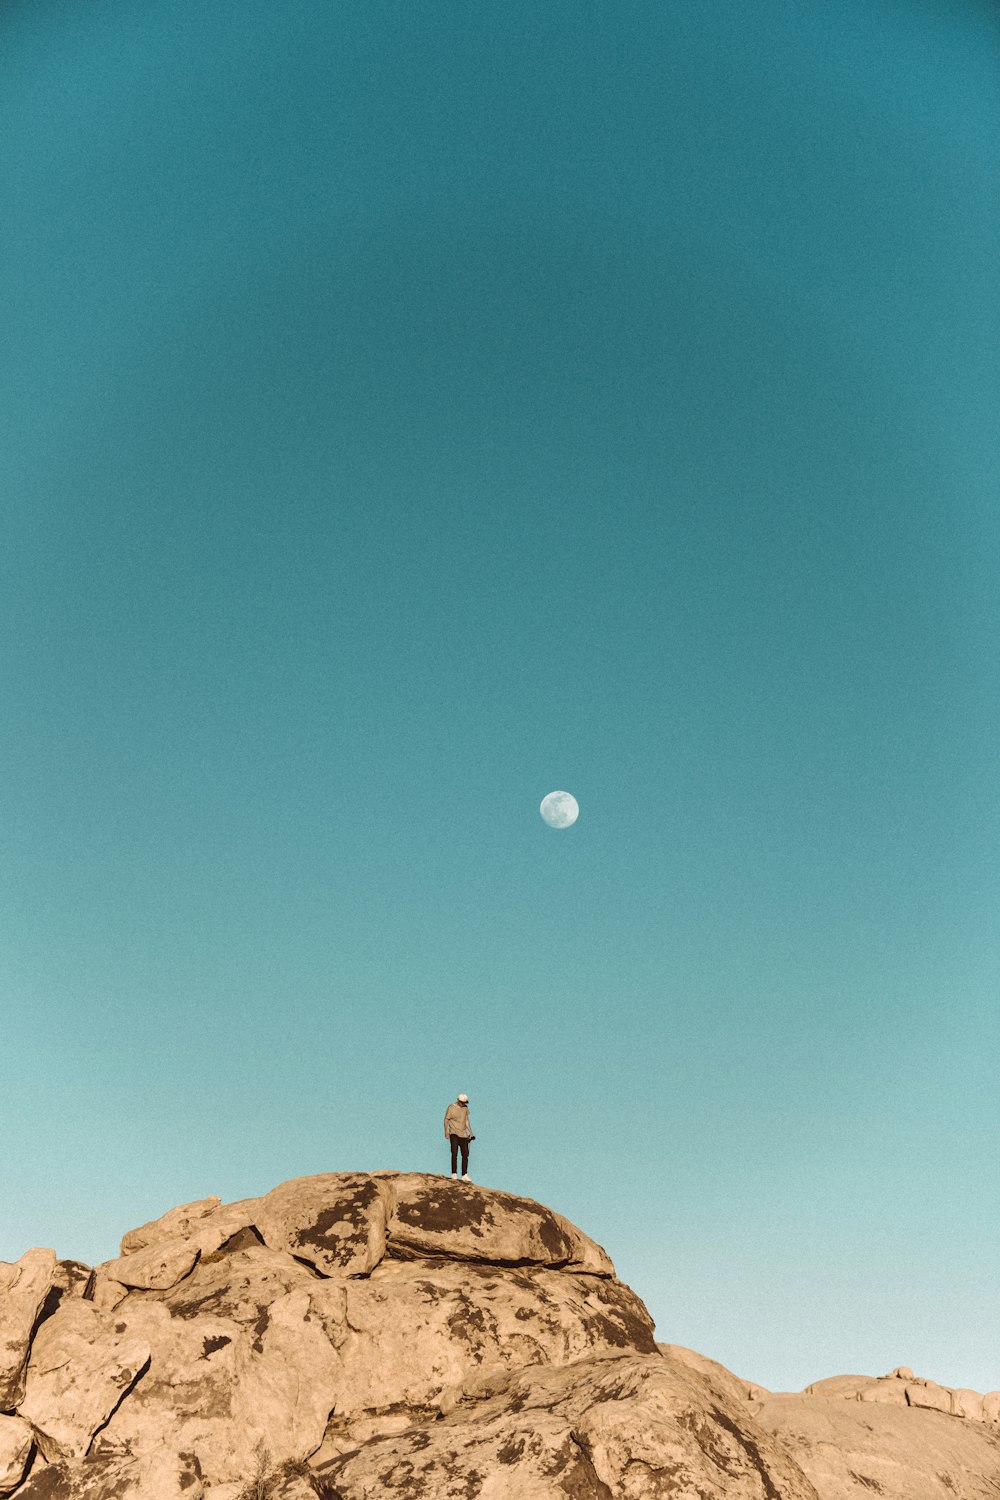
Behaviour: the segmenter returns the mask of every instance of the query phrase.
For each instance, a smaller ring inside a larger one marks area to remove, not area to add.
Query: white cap
[[[468,1096],[464,1093],[460,1093],[458,1096],[458,1102],[462,1104],[467,1104],[469,1101]]]

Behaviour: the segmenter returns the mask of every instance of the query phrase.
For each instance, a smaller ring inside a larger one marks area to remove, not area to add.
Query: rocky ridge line
[[[124,1235],[118,1257],[92,1269],[39,1249],[0,1267],[0,1496],[28,1500],[363,1500],[658,1500],[872,1500],[976,1500],[1000,1496],[1000,1443],[995,1396],[950,1391],[900,1370],[885,1378],[835,1377],[793,1397],[769,1393],[690,1350],[655,1343],[651,1318],[638,1297],[617,1279],[607,1253],[562,1216],[531,1200],[422,1174],[342,1173],[294,1179],[259,1197],[224,1205],[217,1197],[182,1205]],[[843,1431],[842,1454],[814,1432],[818,1419]]]

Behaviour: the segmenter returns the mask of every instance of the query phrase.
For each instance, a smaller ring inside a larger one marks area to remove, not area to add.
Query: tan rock
[[[53,1273],[53,1289],[60,1293],[59,1301],[65,1297],[84,1297],[92,1275],[92,1268],[84,1263],[76,1260],[58,1260]]]
[[[864,1388],[859,1394],[860,1401],[868,1403],[893,1405],[903,1407],[907,1406],[906,1391],[905,1385],[896,1379],[878,1379],[872,1386]]]
[[[0,1411],[10,1411],[19,1405],[24,1389],[24,1379],[32,1331],[53,1284],[56,1262],[54,1250],[41,1248],[27,1251],[16,1263],[0,1262]]]
[[[198,1246],[192,1239],[179,1237],[174,1239],[160,1240],[115,1261],[107,1262],[100,1267],[102,1278],[116,1281],[128,1288],[156,1289],[161,1290],[171,1287],[190,1273],[200,1254]]]
[[[392,1195],[389,1183],[363,1174],[324,1174],[290,1180],[259,1199],[253,1222],[268,1246],[306,1260],[326,1276],[365,1276],[379,1263],[385,1251],[387,1219]]]
[[[222,1200],[216,1196],[174,1207],[159,1218],[127,1232],[120,1242],[120,1256],[127,1256],[154,1245],[160,1241],[186,1237],[194,1223],[220,1206]]]
[[[983,1420],[989,1422],[1000,1424],[1000,1391],[995,1391],[984,1394],[983,1399]]]
[[[159,1455],[153,1459],[136,1459],[128,1457],[91,1454],[78,1461],[60,1461],[52,1465],[34,1464],[28,1479],[16,1493],[16,1500],[204,1500],[205,1494],[196,1455]],[[217,1500],[217,1491],[213,1488],[210,1500]]]
[[[557,1500],[620,1497],[636,1500],[697,1496],[704,1500],[817,1500],[816,1492],[778,1444],[752,1422],[744,1406],[709,1388],[705,1380],[680,1362],[655,1354],[591,1360],[573,1366],[522,1371],[489,1400],[457,1409],[450,1417],[366,1444],[354,1452],[312,1465],[343,1500],[380,1500],[390,1492],[396,1500],[456,1500],[473,1495],[483,1500]]]
[[[7,1496],[21,1483],[28,1465],[34,1443],[31,1427],[22,1418],[15,1416],[0,1416],[0,1496]]]
[[[91,1279],[89,1300],[101,1311],[112,1311],[129,1295],[129,1288],[122,1283],[107,1275],[103,1267],[96,1267]]]
[[[216,1198],[182,1206],[125,1237],[122,1256],[90,1273],[58,1268],[37,1310],[22,1410],[39,1443],[15,1500],[246,1500],[260,1480],[271,1500],[312,1500],[313,1492],[365,1500],[652,1500],[856,1500],[873,1494],[891,1500],[996,1500],[1000,1427],[975,1415],[997,1415],[1000,1398],[936,1386],[902,1370],[891,1377],[842,1376],[815,1382],[803,1393],[774,1396],[692,1350],[654,1344],[652,1322],[638,1297],[616,1280],[605,1252],[561,1216],[528,1199],[422,1175],[354,1173],[299,1178],[262,1197],[223,1206]],[[6,1267],[7,1283],[21,1285],[19,1268]]]
[[[261,1201],[255,1197],[226,1205],[222,1205],[194,1223],[186,1236],[196,1244],[202,1256],[213,1254],[225,1244],[238,1237],[243,1237],[246,1243],[262,1243],[261,1236],[253,1230]]]
[[[317,1492],[310,1479],[300,1474],[286,1472],[282,1475],[277,1476],[269,1500],[317,1500]]]
[[[149,1342],[132,1337],[110,1314],[103,1313],[88,1302],[72,1298],[41,1326],[33,1339],[20,1413],[35,1429],[39,1449],[47,1461],[80,1458],[86,1453],[95,1432],[102,1426],[150,1362]]]
[[[651,1320],[637,1297],[619,1284],[581,1273],[385,1261],[368,1279],[320,1278],[292,1257],[259,1245],[202,1259],[187,1279],[162,1292],[134,1293],[116,1310],[115,1318],[154,1351],[150,1371],[96,1439],[95,1453],[143,1456],[155,1449],[197,1452],[206,1476],[230,1484],[249,1471],[258,1441],[271,1442],[276,1462],[300,1461],[320,1446],[331,1410],[352,1447],[388,1427],[411,1426],[414,1411],[429,1411],[448,1387],[460,1391],[492,1369],[503,1375],[528,1363],[561,1363],[622,1350],[653,1349]]]
[[[878,1384],[876,1377],[860,1375],[841,1375],[827,1378],[810,1384],[805,1389],[804,1394],[816,1396],[836,1397],[855,1400],[862,1398],[864,1392]]]
[[[983,1405],[984,1401],[983,1395],[970,1389],[961,1388],[951,1390],[952,1406],[952,1413],[967,1420],[982,1421],[984,1417]]]
[[[127,1402],[123,1403],[96,1441],[95,1453],[109,1457],[127,1455],[150,1461],[160,1451],[178,1455],[196,1453],[203,1473],[215,1483],[236,1482],[253,1472],[257,1447],[270,1444],[281,1462],[304,1459],[320,1445],[337,1394],[340,1366],[334,1350],[310,1304],[313,1289],[324,1285],[311,1277],[307,1283],[256,1308],[255,1321],[241,1324],[231,1318],[215,1316],[206,1307],[195,1316],[172,1315],[166,1306],[148,1299],[131,1299],[117,1314],[133,1336],[145,1338],[154,1349],[150,1371]],[[306,1280],[308,1272],[292,1266]]]
[[[822,1500],[967,1500],[996,1500],[1000,1473],[1000,1435],[986,1424],[960,1421],[933,1409],[916,1409],[863,1399],[861,1403],[828,1397],[769,1396],[755,1408],[757,1420],[777,1437],[812,1481]],[[878,1385],[903,1385],[895,1379]]]
[[[720,1363],[686,1347],[662,1343],[657,1346],[663,1354],[688,1366],[704,1376],[711,1385],[723,1391],[732,1399],[738,1401],[752,1400],[768,1394],[765,1388],[740,1378]]]
[[[563,1218],[533,1200],[465,1184],[452,1184],[449,1179],[417,1174],[397,1177],[395,1184],[396,1205],[389,1226],[388,1254],[435,1256],[497,1264],[528,1264],[579,1269],[600,1275],[613,1276],[613,1266],[603,1249]]]
[[[530,1365],[559,1365],[620,1352],[654,1352],[652,1324],[644,1307],[627,1287],[578,1274],[519,1268],[503,1271],[478,1265],[457,1266],[386,1262],[367,1280],[314,1288],[313,1305],[341,1359],[342,1374],[336,1402],[339,1423],[352,1424],[361,1414],[403,1407],[427,1411],[449,1392],[456,1396],[474,1383]]]
[[[909,1406],[935,1410],[948,1414],[952,1411],[951,1390],[930,1381],[920,1383],[906,1384],[905,1391]]]
[[[895,1378],[913,1382],[914,1377],[913,1371],[908,1367],[897,1367],[884,1377],[886,1379]]]
[[[106,1310],[117,1308],[131,1289],[166,1290],[189,1275],[199,1257],[214,1254],[225,1243],[253,1225],[258,1202],[254,1199],[224,1206],[211,1199],[193,1207],[205,1210],[191,1215],[189,1204],[181,1218],[171,1220],[170,1213],[155,1223],[159,1226],[170,1220],[179,1233],[170,1238],[160,1237],[158,1228],[147,1245],[97,1267],[91,1275],[90,1294],[94,1304]],[[150,1226],[131,1233],[145,1235]]]

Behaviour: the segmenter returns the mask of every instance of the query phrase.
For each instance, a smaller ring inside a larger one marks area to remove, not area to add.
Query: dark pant
[[[461,1152],[462,1164],[462,1174],[468,1174],[469,1148],[470,1143],[468,1139],[454,1135],[450,1135],[452,1173],[457,1172],[457,1163],[459,1151]]]

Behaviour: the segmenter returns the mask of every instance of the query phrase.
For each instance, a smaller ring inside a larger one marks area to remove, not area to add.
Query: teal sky
[[[246,1196],[299,1173],[360,1168],[444,1169],[441,1116],[458,1089],[473,1096],[475,1177],[557,1206],[606,1244],[671,1341],[692,1345],[774,1388],[903,1363],[948,1384],[998,1388],[998,895],[1000,247],[1000,34],[993,5],[924,0],[387,3],[13,0],[1,17],[0,412],[0,975],[4,1149],[0,1258],[42,1242],[91,1261],[113,1255],[120,1232],[186,1198]],[[554,787],[580,799],[579,823],[554,833],[536,809]]]

